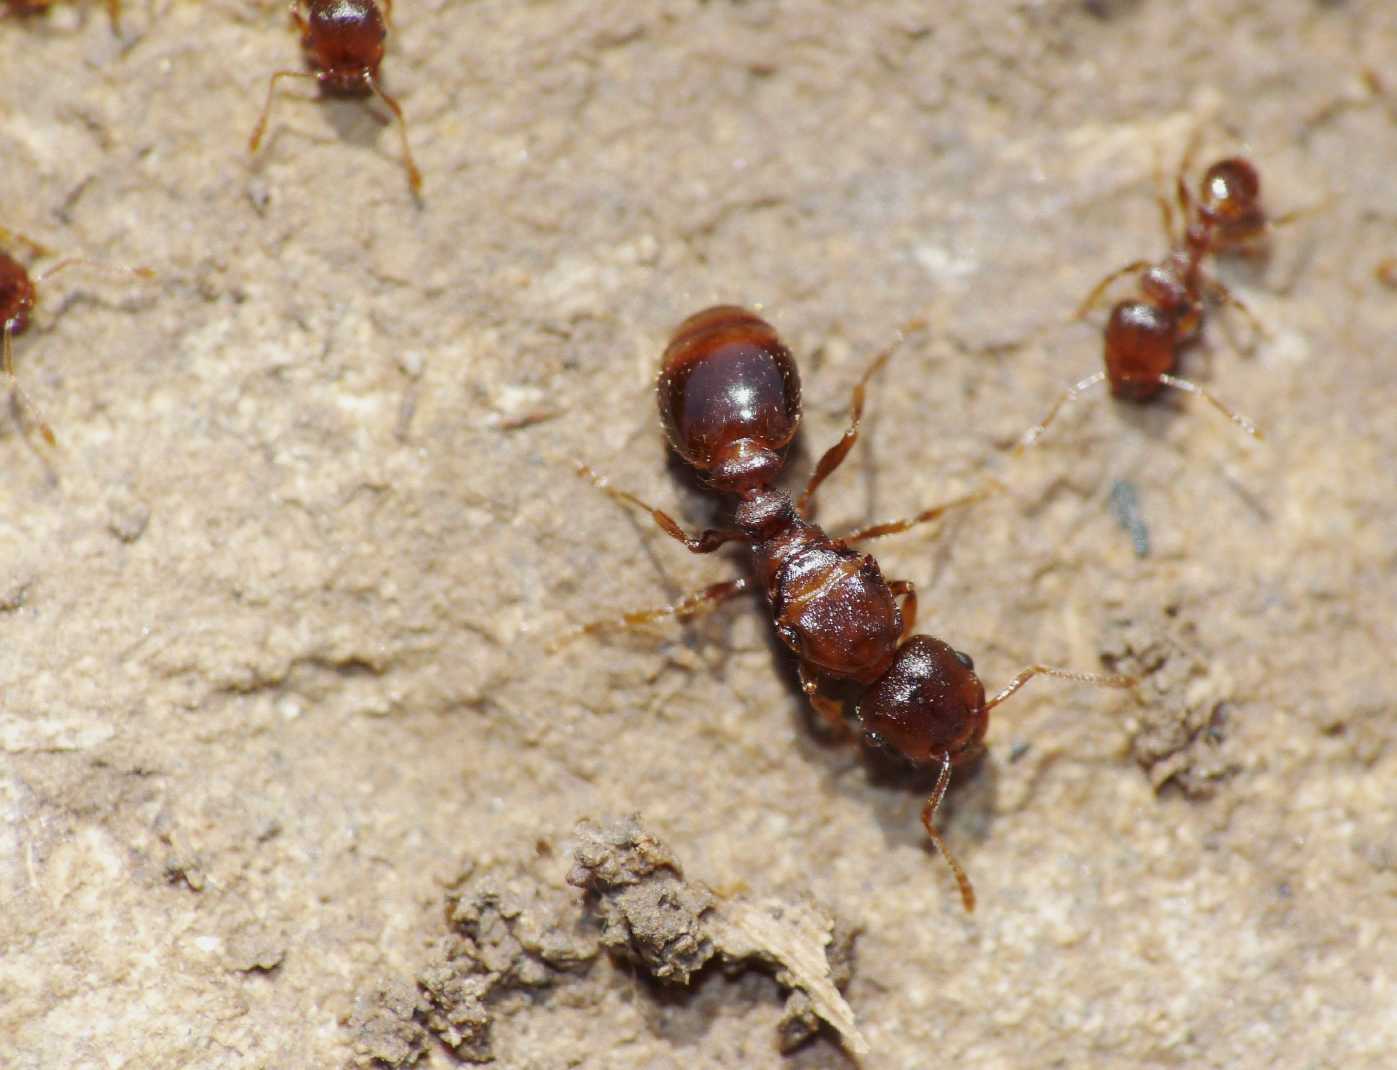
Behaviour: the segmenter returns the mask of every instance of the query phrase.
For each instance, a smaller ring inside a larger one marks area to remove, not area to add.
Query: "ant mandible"
[[[1180,349],[1198,339],[1208,299],[1228,304],[1244,314],[1258,333],[1265,331],[1248,309],[1222,283],[1204,273],[1202,266],[1205,256],[1254,248],[1276,227],[1294,220],[1299,211],[1271,220],[1261,204],[1259,173],[1245,157],[1226,157],[1209,166],[1202,177],[1196,204],[1186,180],[1197,145],[1196,132],[1186,151],[1175,180],[1176,196],[1184,228],[1182,236],[1176,236],[1171,203],[1160,193],[1157,198],[1170,251],[1161,262],[1136,260],[1110,273],[1095,286],[1075,312],[1074,319],[1084,319],[1115,280],[1138,271],[1138,296],[1115,303],[1104,331],[1104,369],[1077,382],[1060,396],[1043,420],[1024,434],[1017,449],[1029,448],[1045,432],[1063,405],[1105,380],[1115,398],[1145,402],[1167,386],[1202,397],[1252,436],[1262,437],[1254,424],[1201,386],[1174,374]]]
[[[23,263],[0,248],[0,335],[0,368],[8,382],[11,394],[50,446],[57,446],[55,435],[19,384],[13,361],[13,338],[26,330],[38,297],[38,286],[69,267],[82,266],[98,271],[130,274],[143,279],[154,278],[154,273],[147,268],[125,268],[115,267],[80,258],[65,258],[33,278]],[[52,255],[52,251],[41,244],[0,226],[0,243],[25,246],[34,257]]]
[[[752,577],[719,582],[665,607],[583,626],[581,634],[615,626],[632,627],[667,617],[686,619],[711,610],[757,583],[764,590],[777,635],[797,656],[800,682],[815,712],[839,734],[847,733],[841,700],[827,693],[828,685],[841,683],[855,692],[854,713],[869,744],[888,747],[917,765],[939,764],[939,775],[921,814],[926,832],[953,871],[967,912],[975,908],[974,888],[933,822],[955,766],[965,766],[982,751],[990,712],[1038,674],[1118,687],[1132,686],[1131,678],[1074,672],[1037,664],[1027,667],[989,700],[970,657],[939,639],[914,633],[918,597],[910,580],[886,581],[875,558],[854,548],[858,543],[903,531],[993,494],[994,486],[927,509],[910,518],[870,525],[833,539],[808,517],[815,490],[839,467],[858,439],[867,382],[888,361],[898,342],[878,354],[853,390],[849,429],[821,458],[797,500],[775,486],[799,423],[801,394],[796,363],[771,326],[751,311],[721,305],[698,313],[680,324],[664,354],[656,393],[669,444],[712,491],[737,498],[731,526],[689,535],[669,516],[579,465],[579,473],[616,498],[648,512],[660,529],[695,553],[708,553],[729,542],[744,542],[752,549]]]
[[[278,80],[284,78],[306,78],[315,80],[324,92],[346,96],[377,95],[389,108],[398,121],[404,164],[413,194],[421,194],[422,178],[410,150],[406,120],[399,103],[382,89],[379,75],[388,25],[392,17],[392,0],[382,0],[382,11],[375,0],[290,0],[290,16],[302,35],[302,46],[313,72],[280,70],[270,77],[266,102],[249,142],[249,150],[256,154],[266,127]]]

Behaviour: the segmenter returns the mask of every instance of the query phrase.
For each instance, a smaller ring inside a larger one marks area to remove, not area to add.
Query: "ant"
[[[917,765],[939,764],[939,775],[920,815],[924,829],[953,872],[967,912],[976,904],[972,885],[933,822],[955,766],[965,766],[982,752],[990,712],[1039,674],[1116,687],[1130,687],[1134,680],[1030,665],[989,700],[970,657],[937,638],[914,633],[918,596],[911,580],[886,581],[875,558],[854,548],[857,543],[904,531],[995,493],[996,486],[927,509],[910,518],[865,526],[833,539],[809,518],[814,492],[842,463],[858,439],[867,383],[892,355],[903,336],[876,356],[853,390],[850,423],[840,440],[822,455],[798,500],[775,486],[800,419],[801,393],[797,364],[770,324],[749,310],[720,305],[695,314],[679,325],[663,356],[657,387],[660,414],[671,447],[713,492],[736,497],[731,526],[688,535],[669,515],[614,487],[583,464],[578,473],[617,499],[648,512],[660,529],[695,553],[708,553],[729,542],[747,543],[752,553],[752,576],[715,583],[670,605],[586,625],[580,634],[615,626],[633,627],[667,617],[685,620],[711,610],[756,584],[764,590],[777,636],[797,657],[800,683],[816,714],[838,735],[847,735],[843,700],[827,693],[830,686],[850,688],[865,743],[889,748]]]
[[[1047,429],[1063,405],[1105,380],[1115,398],[1145,402],[1166,386],[1202,397],[1254,438],[1262,438],[1255,425],[1198,384],[1173,374],[1180,349],[1198,339],[1208,298],[1232,306],[1248,318],[1258,333],[1266,333],[1257,318],[1220,282],[1202,272],[1203,259],[1213,254],[1254,250],[1275,227],[1294,221],[1301,211],[1270,220],[1261,204],[1259,171],[1243,157],[1227,157],[1208,166],[1201,180],[1196,203],[1185,180],[1198,144],[1196,133],[1187,149],[1176,178],[1176,196],[1184,228],[1176,237],[1172,205],[1162,193],[1156,196],[1171,249],[1162,261],[1136,260],[1110,273],[1094,287],[1074,313],[1074,319],[1083,320],[1115,280],[1138,271],[1138,296],[1115,303],[1104,331],[1104,368],[1069,387],[1053,405],[1044,419],[1021,437],[1019,452],[1033,444]]]
[[[4,0],[4,6],[10,15],[18,17],[26,17],[42,14],[55,5],[56,0]],[[113,32],[119,35],[122,0],[104,0]]]
[[[31,276],[23,263],[5,251],[0,250],[0,332],[4,335],[0,347],[0,367],[9,384],[11,395],[50,446],[58,446],[54,434],[20,386],[15,372],[13,358],[13,338],[26,330],[38,297],[39,285],[71,266],[82,266],[98,271],[130,274],[143,279],[154,278],[154,273],[148,268],[125,268],[115,267],[80,258],[65,258],[36,276]],[[50,248],[0,226],[0,242],[25,246],[33,256],[53,256]]]
[[[398,121],[403,150],[403,160],[413,194],[421,195],[422,178],[409,147],[406,119],[398,102],[384,91],[380,83],[379,69],[384,53],[384,42],[392,15],[392,0],[382,0],[382,11],[376,0],[290,0],[290,17],[302,35],[302,46],[313,72],[280,70],[270,77],[267,99],[249,143],[250,152],[257,153],[273,103],[277,81],[283,78],[313,78],[324,92],[344,96],[377,95],[389,108]]]

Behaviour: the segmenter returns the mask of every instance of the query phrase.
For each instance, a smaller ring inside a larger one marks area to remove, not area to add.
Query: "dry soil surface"
[[[0,441],[0,1065],[26,1070],[340,1067],[378,1055],[449,1067],[441,1002],[476,997],[500,1067],[1391,1067],[1397,1051],[1397,476],[1397,294],[1379,270],[1397,251],[1397,7],[1388,0],[1141,0],[1133,2],[401,1],[382,75],[405,109],[426,189],[414,202],[382,104],[317,100],[309,82],[286,81],[257,156],[247,146],[272,71],[301,65],[281,4],[127,0],[118,36],[97,2],[0,22],[0,222],[67,254],[155,269],[151,284],[71,268],[52,279],[15,353],[21,382],[60,440],[52,451],[5,406]],[[549,645],[566,628],[741,574],[741,553],[695,557],[571,473],[579,458],[696,528],[722,510],[667,463],[651,393],[657,356],[680,317],[719,300],[760,306],[798,354],[807,402],[793,485],[844,426],[852,383],[903,321],[926,318],[872,387],[863,442],[822,493],[821,519],[833,532],[956,496],[993,474],[1007,492],[950,520],[875,544],[886,573],[919,585],[922,628],[970,652],[991,689],[1031,661],[1144,673],[1139,697],[1042,679],[995,713],[987,762],[954,784],[942,820],[981,897],[969,917],[918,822],[928,783],[818,735],[756,600],[694,623]],[[1222,262],[1218,271],[1266,329],[1218,309],[1182,367],[1265,429],[1258,445],[1205,405],[1176,394],[1144,407],[1083,398],[1018,462],[1006,450],[1067,384],[1099,367],[1101,315],[1072,324],[1074,305],[1112,267],[1165,251],[1154,190],[1197,130],[1201,162],[1241,150],[1258,162],[1273,213],[1316,208],[1275,233],[1269,258]],[[571,885],[577,823],[634,814],[672,853],[698,899],[787,905],[856,935],[846,997],[870,1052],[857,1057],[826,1029],[792,1056],[776,1050],[789,987],[770,970],[704,967],[680,989],[632,955],[598,952],[595,896]]]

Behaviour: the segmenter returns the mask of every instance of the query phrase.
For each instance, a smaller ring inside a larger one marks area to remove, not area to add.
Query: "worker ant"
[[[410,150],[406,120],[398,102],[384,91],[380,83],[379,69],[384,53],[384,42],[392,15],[392,0],[382,0],[382,11],[375,0],[290,0],[290,16],[302,35],[302,46],[312,72],[280,70],[270,77],[267,99],[249,143],[250,152],[257,153],[269,117],[278,80],[284,78],[306,78],[316,80],[323,92],[344,96],[365,96],[374,93],[387,105],[397,119],[402,142],[404,164],[413,194],[421,194],[422,178]]]
[[[1030,447],[1045,432],[1063,405],[1104,380],[1115,398],[1145,402],[1167,386],[1202,397],[1254,438],[1262,437],[1254,424],[1201,386],[1174,374],[1180,349],[1198,340],[1208,300],[1231,305],[1248,318],[1256,332],[1265,330],[1243,303],[1220,282],[1204,273],[1202,263],[1208,255],[1255,250],[1274,228],[1294,220],[1302,211],[1269,219],[1261,203],[1259,174],[1253,163],[1241,157],[1227,157],[1209,165],[1202,177],[1196,202],[1186,180],[1197,146],[1196,134],[1186,151],[1174,183],[1184,233],[1176,235],[1172,205],[1162,193],[1156,196],[1171,251],[1159,262],[1136,260],[1110,273],[1093,288],[1075,312],[1074,319],[1084,319],[1116,279],[1138,272],[1138,296],[1115,303],[1104,331],[1104,369],[1077,382],[1060,396],[1043,420],[1024,434],[1017,449]]]
[[[854,548],[855,544],[907,530],[995,493],[993,486],[925,510],[909,518],[862,527],[833,539],[808,517],[815,491],[842,463],[858,439],[867,382],[887,362],[898,342],[878,354],[853,390],[849,429],[822,455],[798,500],[775,486],[800,420],[801,392],[795,360],[769,324],[754,313],[734,306],[718,306],[695,314],[680,324],[663,356],[657,388],[660,413],[670,445],[712,491],[737,498],[730,526],[688,535],[669,515],[614,487],[584,465],[578,472],[617,499],[648,512],[660,529],[695,553],[708,553],[729,542],[745,542],[752,551],[752,576],[713,584],[670,605],[584,626],[578,634],[615,626],[633,627],[667,617],[684,620],[711,610],[755,584],[764,590],[777,636],[798,658],[799,679],[815,713],[840,734],[847,733],[843,700],[828,693],[833,686],[849,690],[866,743],[889,748],[917,765],[940,764],[935,786],[922,811],[922,824],[956,877],[966,911],[974,910],[972,884],[933,823],[954,767],[966,765],[982,751],[990,713],[1037,674],[1114,687],[1132,686],[1131,678],[1074,672],[1035,663],[989,699],[969,657],[938,638],[914,633],[918,596],[911,580],[886,581],[875,558]]]
[[[18,17],[27,17],[42,14],[54,6],[57,0],[3,0],[3,6],[8,14]],[[113,32],[119,35],[122,0],[104,0]]]
[[[36,276],[31,276],[23,263],[0,248],[0,335],[0,368],[8,381],[11,396],[50,446],[58,445],[53,432],[20,386],[15,372],[13,358],[13,338],[27,329],[37,299],[40,285],[60,272],[74,266],[83,266],[93,270],[133,275],[143,279],[154,278],[154,273],[147,268],[127,268],[115,267],[80,258],[65,258]],[[25,246],[33,256],[53,256],[52,249],[0,226],[0,243]]]

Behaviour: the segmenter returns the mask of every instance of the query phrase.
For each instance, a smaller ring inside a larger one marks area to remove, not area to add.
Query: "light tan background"
[[[409,978],[441,929],[442,886],[468,859],[509,859],[549,888],[561,884],[574,822],[635,810],[714,888],[818,900],[862,932],[849,998],[875,1050],[864,1066],[1383,1067],[1397,1048],[1397,724],[1394,715],[1394,368],[1397,298],[1373,273],[1397,248],[1394,102],[1369,96],[1363,67],[1393,78],[1397,11],[1388,0],[1109,3],[1102,18],[1079,3],[402,2],[383,74],[406,109],[427,192],[420,210],[408,195],[393,133],[358,103],[280,102],[258,159],[245,151],[269,73],[301,59],[280,7],[132,2],[119,40],[98,6],[0,26],[0,221],[67,251],[158,269],[148,288],[60,276],[18,352],[21,375],[63,442],[52,462],[0,424],[0,1064],[27,1068],[342,1065],[354,998],[386,978]],[[1123,634],[1189,634],[1199,663],[1178,682],[1219,707],[1220,739],[1183,758],[1233,769],[1206,798],[1155,789],[1130,752],[1143,713],[1124,696],[1041,681],[996,714],[990,762],[953,792],[945,827],[982,896],[971,918],[921,836],[917,786],[872,777],[857,752],[815,738],[755,605],[742,604],[702,625],[543,650],[557,629],[731,575],[734,561],[693,558],[568,473],[579,456],[696,526],[718,515],[667,469],[650,392],[656,357],[678,318],[715,300],[760,304],[796,350],[805,380],[807,455],[835,438],[866,357],[912,315],[930,319],[875,385],[866,440],[822,496],[831,529],[936,502],[998,471],[1012,492],[947,526],[879,546],[886,572],[921,586],[923,627],[972,652],[990,688],[1034,658],[1091,669]],[[1143,410],[1094,400],[1066,413],[1042,449],[1011,467],[1000,451],[1100,356],[1097,329],[1063,322],[1080,296],[1110,267],[1163,251],[1151,177],[1156,151],[1170,168],[1197,126],[1210,153],[1249,151],[1277,213],[1337,195],[1328,209],[1280,232],[1270,263],[1223,272],[1271,331],[1248,358],[1246,321],[1221,314],[1184,366],[1266,428],[1259,448],[1206,408],[1173,397]],[[696,1004],[666,1003],[603,961],[583,983],[500,1020],[496,1046],[505,1067],[774,1067],[775,985],[713,979]],[[1133,482],[1154,543],[1141,561],[1107,507],[1113,481]],[[794,1065],[850,1065],[825,1041]]]

